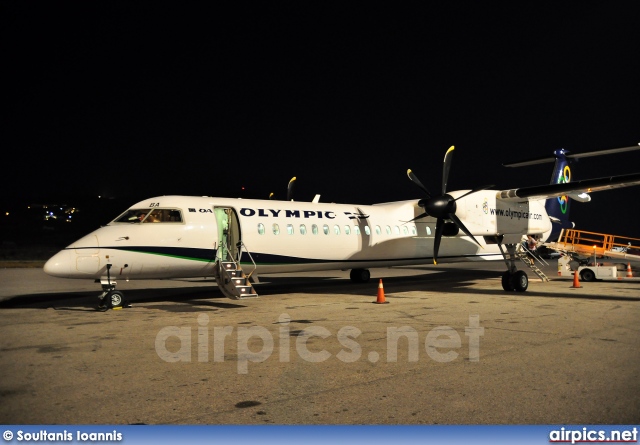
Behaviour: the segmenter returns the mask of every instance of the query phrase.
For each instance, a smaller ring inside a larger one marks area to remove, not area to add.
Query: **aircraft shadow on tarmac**
[[[284,294],[310,294],[322,297],[337,294],[366,298],[372,302],[376,299],[379,279],[383,279],[385,295],[393,301],[394,293],[407,292],[419,292],[443,294],[463,294],[471,296],[493,296],[502,294],[506,297],[525,298],[537,297],[603,300],[640,301],[640,297],[596,295],[588,295],[571,288],[571,283],[567,280],[567,293],[545,292],[543,283],[531,284],[526,292],[504,292],[500,289],[480,289],[472,287],[478,280],[499,279],[502,274],[492,271],[471,269],[463,270],[442,269],[430,267],[427,273],[408,276],[373,277],[368,283],[353,283],[347,278],[338,278],[334,275],[307,277],[299,276],[289,277],[265,276],[260,284],[254,286],[261,298],[276,298]],[[207,310],[251,308],[252,300],[229,300],[218,290],[213,280],[202,280],[203,283],[211,282],[211,287],[157,287],[145,289],[133,289],[123,290],[126,300],[133,306],[139,307],[145,303],[154,303],[149,309],[173,312],[193,312]],[[0,309],[22,308],[91,311],[97,311],[99,289],[94,292],[63,292],[22,295],[0,302]]]

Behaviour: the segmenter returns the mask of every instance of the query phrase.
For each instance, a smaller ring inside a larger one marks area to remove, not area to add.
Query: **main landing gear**
[[[524,271],[520,270],[512,271],[508,270],[503,273],[502,278],[502,286],[505,291],[514,291],[523,292],[527,290],[528,286],[528,276]]]
[[[127,307],[132,307],[129,303],[125,301],[124,294],[120,291],[115,290],[117,282],[111,281],[110,272],[111,264],[107,264],[107,278],[106,282],[102,282],[103,293],[98,297],[100,301],[98,306],[98,310],[104,311],[111,309]]]
[[[508,269],[508,270],[503,273],[502,278],[502,286],[504,290],[509,292],[512,291],[523,292],[527,290],[528,286],[528,276],[523,270],[517,270],[515,262],[517,244],[506,244],[507,253],[502,249],[502,245],[498,244]]]

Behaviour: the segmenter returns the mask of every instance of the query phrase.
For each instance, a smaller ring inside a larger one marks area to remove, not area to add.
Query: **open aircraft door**
[[[228,207],[215,207],[214,212],[216,217],[217,227],[217,243],[218,247],[216,256],[219,260],[226,261],[232,259],[239,261],[239,248],[241,245],[241,233],[240,226],[237,214],[234,208]]]

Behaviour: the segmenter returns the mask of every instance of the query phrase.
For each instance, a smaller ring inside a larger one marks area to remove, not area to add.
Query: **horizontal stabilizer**
[[[571,153],[565,150],[564,154],[567,159],[577,159],[587,157],[621,153],[640,149],[640,145],[610,149],[601,150],[583,153]],[[508,163],[504,163],[503,166],[508,167],[519,167],[552,162],[556,162],[556,156],[547,156],[545,157],[532,159],[523,161]]]
[[[590,202],[591,198],[589,194],[585,193],[573,193],[573,192],[568,194],[569,197],[577,201],[582,202]]]

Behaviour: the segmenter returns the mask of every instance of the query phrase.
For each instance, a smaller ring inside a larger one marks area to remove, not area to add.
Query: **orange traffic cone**
[[[630,263],[628,263],[627,268],[626,278],[627,277],[633,277],[632,271],[631,268]]]
[[[574,275],[573,284],[572,288],[581,288],[578,277],[579,275],[578,270],[574,271]]]
[[[381,304],[385,304],[390,302],[385,301],[385,298],[383,284],[382,279],[380,279],[378,288],[377,301],[374,303]]]

